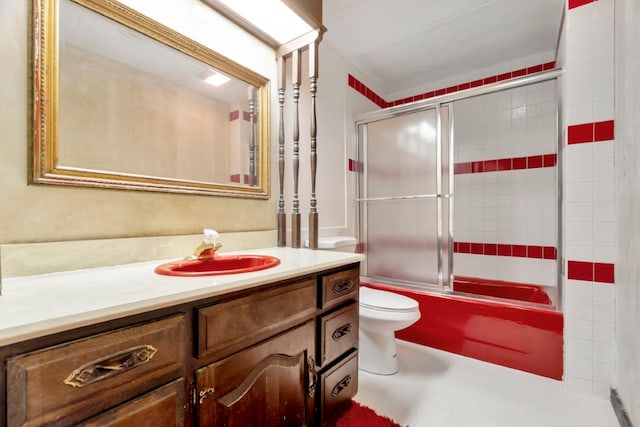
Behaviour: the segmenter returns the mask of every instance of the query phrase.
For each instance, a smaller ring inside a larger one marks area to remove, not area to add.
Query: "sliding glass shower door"
[[[561,141],[559,137],[558,84],[554,75],[548,75],[535,80],[524,79],[470,93],[446,96],[431,104],[413,103],[405,107],[382,110],[363,115],[357,122],[357,151],[359,166],[357,193],[358,236],[367,257],[361,274],[373,281],[423,289],[452,291],[470,295],[558,306],[561,294],[561,233],[562,229],[561,194]],[[456,206],[454,219],[454,186]]]
[[[451,184],[449,174],[449,133],[448,106],[440,106],[395,116],[358,125],[358,149],[359,163],[362,167],[358,188],[359,241],[364,243],[367,260],[363,268],[363,275],[378,280],[441,289],[450,283],[451,262],[449,205],[451,201]]]

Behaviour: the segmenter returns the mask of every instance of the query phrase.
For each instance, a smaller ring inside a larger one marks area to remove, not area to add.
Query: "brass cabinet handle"
[[[308,394],[309,397],[313,397],[315,392],[318,376],[317,372],[315,368],[315,361],[313,357],[308,357],[308,373],[309,377]]]
[[[207,397],[214,393],[214,389],[210,387],[203,390],[199,391],[199,404],[202,404]]]
[[[332,336],[333,340],[337,341],[341,338],[349,334],[352,330],[352,326],[351,322],[346,324],[339,327],[333,332]]]
[[[336,384],[332,390],[331,395],[334,397],[338,396],[344,389],[348,388],[350,384],[352,379],[351,375],[347,375],[337,384]]]
[[[353,280],[347,279],[349,280],[344,280],[337,283],[333,285],[332,292],[336,295],[349,291],[352,288],[354,284]]]
[[[96,361],[84,365],[74,370],[64,381],[64,383],[73,387],[82,387],[111,377],[118,374],[146,363],[153,358],[157,351],[156,348],[150,345],[142,345],[127,349],[123,351]]]

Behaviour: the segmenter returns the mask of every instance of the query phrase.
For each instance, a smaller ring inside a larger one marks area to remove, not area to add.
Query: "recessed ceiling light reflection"
[[[214,73],[205,79],[204,80],[206,83],[216,87],[220,86],[232,80],[228,77],[222,74],[215,72]]]

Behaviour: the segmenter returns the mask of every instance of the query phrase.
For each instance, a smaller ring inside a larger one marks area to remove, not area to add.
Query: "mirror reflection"
[[[178,192],[222,194],[267,198],[268,126],[268,81],[262,77],[111,0],[59,0],[57,18],[43,10],[52,3],[42,0],[40,12],[46,18],[43,22],[34,16],[34,35],[44,34],[44,49],[35,65],[35,74],[51,72],[50,85],[37,87],[33,96],[46,102],[35,104],[36,120],[50,126],[45,133],[35,133],[33,182]]]

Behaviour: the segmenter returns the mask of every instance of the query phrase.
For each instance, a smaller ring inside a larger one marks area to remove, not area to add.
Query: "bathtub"
[[[413,325],[396,333],[396,338],[435,348],[554,379],[561,380],[563,375],[563,314],[550,306],[528,302],[500,301],[495,298],[473,297],[466,294],[448,293],[439,293],[401,288],[389,285],[373,283],[362,280],[361,285],[394,292],[413,298],[420,304],[421,318]],[[472,287],[476,290],[490,290],[496,297],[499,283],[480,283],[474,287],[470,281],[466,280],[467,293]],[[529,295],[537,299],[545,299],[533,289],[526,292],[521,289],[509,294],[511,299],[515,296]]]

